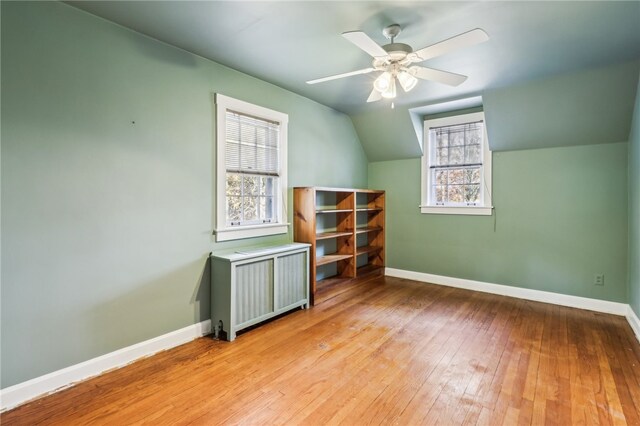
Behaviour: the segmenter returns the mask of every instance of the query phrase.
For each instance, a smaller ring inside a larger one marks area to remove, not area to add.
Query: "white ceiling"
[[[489,35],[491,41],[428,61],[423,65],[467,75],[469,79],[459,87],[453,88],[430,82],[422,82],[409,94],[400,93],[395,105],[413,106],[480,93],[485,90],[526,82],[557,74],[640,58],[640,1],[507,2],[355,1],[246,2],[242,1],[95,1],[68,3],[74,6],[160,40],[275,84],[349,114],[377,108],[389,108],[386,103],[365,104],[375,75],[362,75],[311,86],[304,84],[307,80],[370,66],[369,57],[339,35],[344,31],[363,30],[380,44],[386,44],[381,29],[396,22],[405,28],[396,41],[406,43],[418,49],[474,28],[483,28]]]

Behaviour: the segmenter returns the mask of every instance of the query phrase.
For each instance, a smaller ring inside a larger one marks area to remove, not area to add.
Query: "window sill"
[[[491,216],[492,214],[493,207],[478,207],[472,206],[468,207],[434,206],[420,206],[421,214],[434,214],[457,215],[476,215]]]
[[[280,223],[276,224],[272,224],[232,227],[214,230],[214,233],[216,237],[216,242],[229,241],[233,240],[281,234],[286,234],[288,231],[289,224],[283,224]]]

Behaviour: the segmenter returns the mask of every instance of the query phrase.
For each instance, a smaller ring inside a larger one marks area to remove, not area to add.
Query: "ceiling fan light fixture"
[[[414,76],[405,71],[401,71],[398,75],[398,80],[404,91],[407,92],[411,91],[416,85],[418,81]]]
[[[374,88],[381,93],[385,93],[389,88],[391,84],[392,76],[389,72],[383,72],[374,82]]]
[[[391,77],[389,87],[383,92],[381,94],[383,98],[391,99],[395,98],[397,94],[396,87],[396,79],[395,77]]]
[[[411,91],[417,84],[418,80],[432,81],[451,86],[458,86],[466,80],[466,76],[422,66],[411,66],[415,63],[420,63],[443,55],[452,51],[475,45],[487,41],[489,37],[484,30],[477,28],[414,51],[412,47],[403,43],[396,43],[395,38],[401,33],[401,28],[397,23],[383,29],[383,35],[391,41],[387,45],[381,46],[365,33],[359,30],[343,32],[343,37],[373,58],[372,67],[307,81],[307,84],[315,84],[357,75],[378,72],[382,73],[373,81],[373,87],[366,102],[376,102],[383,98],[394,99],[397,95],[397,80],[405,93]],[[392,109],[395,104],[391,103]]]

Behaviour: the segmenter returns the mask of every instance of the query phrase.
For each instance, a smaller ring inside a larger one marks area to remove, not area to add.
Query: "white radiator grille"
[[[273,299],[273,259],[265,260],[236,266],[236,324],[241,325],[241,324],[267,314],[274,310],[272,303]]]
[[[295,303],[305,298],[306,282],[306,253],[303,252],[290,255],[282,256],[278,258],[278,275],[277,279],[279,283],[278,289],[277,308],[282,308]]]

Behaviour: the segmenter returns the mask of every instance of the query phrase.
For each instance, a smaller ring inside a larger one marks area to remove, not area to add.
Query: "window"
[[[483,113],[479,112],[425,121],[424,131],[425,144],[422,165],[422,198],[421,213],[491,215],[491,153],[488,147],[486,130]]]
[[[289,225],[285,223],[284,205],[286,206],[287,178],[286,173],[287,159],[286,155],[288,116],[282,113],[254,105],[216,93],[217,156],[216,241],[221,241],[286,233]]]

